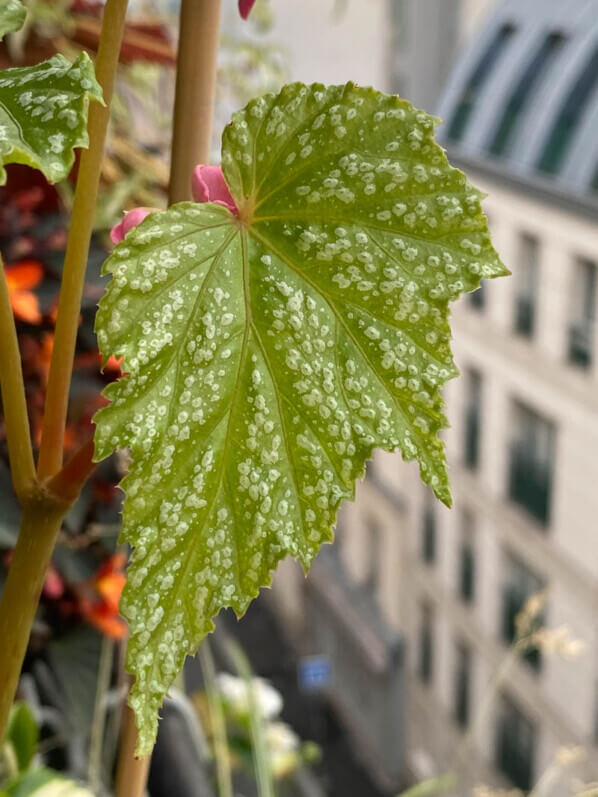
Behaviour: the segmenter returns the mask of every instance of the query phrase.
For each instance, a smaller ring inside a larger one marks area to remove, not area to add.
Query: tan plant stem
[[[233,797],[232,772],[229,745],[227,736],[226,721],[221,697],[218,691],[216,671],[208,639],[206,637],[201,644],[199,650],[199,657],[204,678],[205,690],[208,702],[217,778],[219,797]]]
[[[93,461],[94,447],[93,438],[90,438],[80,447],[53,478],[46,484],[53,494],[67,500],[74,500],[78,495],[82,487],[98,465]]]
[[[55,333],[55,338],[49,376],[37,475],[43,480],[52,477],[60,470],[62,462],[65,425],[82,296],[94,218],[110,109],[123,34],[128,0],[107,0],[104,11],[104,16],[95,66],[96,76],[103,90],[105,106],[96,102],[92,103],[89,112],[88,127],[90,146],[81,156],[64,266]]]
[[[102,640],[96,682],[96,691],[89,748],[88,777],[88,784],[93,794],[98,794],[102,783],[102,756],[107,709],[106,700],[110,687],[113,660],[114,656],[115,642],[109,636],[104,636]]]
[[[2,645],[0,656],[0,741],[4,735],[11,706],[16,693],[20,674],[43,584],[63,518],[69,507],[41,494],[37,498],[28,501],[25,506],[20,531],[0,603],[0,638]]]
[[[190,199],[192,170],[199,163],[209,163],[216,80],[221,0],[182,0],[177,61],[177,69],[169,199],[169,204]]]
[[[137,731],[134,713],[130,707],[126,705],[123,716],[123,723],[121,732],[115,791],[115,797],[141,797],[144,792],[149,771],[150,757],[140,758],[135,758],[135,752],[137,741]]]
[[[3,410],[13,483],[16,494],[22,500],[36,480],[22,371],[20,353],[3,261],[0,256],[0,382]]]

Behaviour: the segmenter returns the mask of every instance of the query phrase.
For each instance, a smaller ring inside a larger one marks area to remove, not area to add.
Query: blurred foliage
[[[93,797],[91,792],[51,769],[34,765],[40,737],[40,732],[33,711],[25,702],[18,701],[12,707],[6,734],[0,753],[0,797],[28,797],[32,795],[39,797]]]
[[[107,230],[120,220],[122,211],[136,206],[165,207],[169,168],[172,105],[174,96],[176,19],[166,3],[143,2],[133,5],[132,20],[128,28],[113,106],[107,152],[103,169],[103,187],[98,199],[95,228],[100,231]],[[217,87],[217,116],[214,127],[214,156],[218,156],[220,131],[230,114],[257,94],[279,89],[287,79],[286,60],[281,48],[263,40],[272,27],[273,14],[269,0],[261,0],[255,7],[248,23],[242,25],[238,34],[224,32],[222,36]],[[92,48],[99,29],[99,22],[92,13],[73,12],[74,0],[29,0],[27,23],[19,33],[9,37],[9,53],[17,63],[27,60],[27,47],[46,46],[73,59],[82,48]],[[66,180],[58,188],[61,200],[67,211],[72,207],[74,183]]]

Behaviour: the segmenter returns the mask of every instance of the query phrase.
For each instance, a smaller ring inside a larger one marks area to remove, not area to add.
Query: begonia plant
[[[111,234],[115,247],[103,267],[110,278],[96,316],[96,332],[104,363],[118,357],[123,375],[104,390],[108,404],[95,415],[96,434],[64,463],[64,434],[78,318],[113,87],[128,0],[107,0],[95,69],[87,54],[72,63],[60,55],[36,66],[0,71],[0,182],[4,163],[23,163],[41,170],[52,183],[67,177],[77,148],[82,148],[60,296],[39,451],[32,449],[13,314],[37,312],[27,293],[35,272],[3,270],[0,280],[0,357],[2,398],[14,487],[23,511],[22,526],[0,605],[0,736],[6,727],[40,591],[63,518],[97,463],[119,448],[130,451],[121,533],[131,552],[120,610],[129,627],[127,666],[133,678],[128,701],[136,718],[137,756],[148,757],[155,741],[161,702],[188,655],[194,653],[225,606],[242,615],[284,556],[295,556],[306,570],[323,543],[331,542],[339,504],[352,498],[374,448],[400,452],[405,460],[417,460],[422,479],[447,506],[451,501],[444,446],[438,435],[446,425],[441,390],[457,373],[450,347],[449,304],[487,279],[506,273],[491,243],[479,193],[449,161],[434,137],[438,120],[401,97],[358,85],[293,84],[253,100],[235,114],[222,135],[221,165],[208,165],[220,1],[182,0],[169,207],[164,211],[144,207],[129,212]],[[142,794],[145,770],[130,759],[117,779],[117,795]],[[19,29],[25,15],[19,0],[0,0],[0,34]],[[248,17],[254,0],[238,0],[241,17]]]

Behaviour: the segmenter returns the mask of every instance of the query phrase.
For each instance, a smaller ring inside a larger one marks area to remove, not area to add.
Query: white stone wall
[[[565,360],[571,289],[577,255],[598,261],[598,228],[595,222],[471,174],[476,183],[489,194],[484,206],[491,217],[493,238],[507,266],[517,272],[521,233],[535,235],[541,243],[536,329],[531,341],[513,335],[515,279],[501,279],[487,286],[487,305],[480,313],[463,301],[453,314],[455,359],[461,368],[475,367],[483,377],[480,469],[473,475],[462,467],[466,379],[455,380],[445,389],[451,429],[446,434],[455,506],[451,511],[438,507],[437,563],[431,568],[420,561],[421,521],[424,496],[416,465],[403,465],[398,456],[377,453],[374,462],[377,480],[404,503],[401,510],[370,481],[359,486],[356,503],[342,509],[339,539],[346,567],[357,582],[363,582],[372,561],[368,524],[375,519],[383,540],[377,554],[379,571],[376,597],[388,622],[407,637],[410,680],[408,711],[409,759],[415,769],[430,766],[437,772],[451,764],[461,736],[452,720],[456,639],[467,641],[473,652],[472,714],[483,704],[490,684],[507,651],[500,637],[501,595],[508,551],[516,555],[551,586],[545,617],[549,627],[565,626],[586,645],[584,653],[572,662],[545,655],[540,673],[517,663],[507,681],[508,690],[538,727],[536,778],[552,763],[558,747],[569,744],[587,745],[589,760],[576,771],[584,779],[598,778],[598,749],[593,745],[598,699],[598,362],[586,372],[570,366]],[[350,77],[363,84],[387,85],[384,0],[350,0],[340,20],[333,20],[333,0],[272,0],[279,19],[272,37],[288,46],[293,79],[343,81]],[[523,401],[557,426],[551,525],[544,531],[506,499],[509,444],[513,398]],[[461,508],[468,507],[475,515],[476,593],[474,604],[466,607],[458,597],[457,574]],[[431,689],[422,688],[416,676],[420,604],[425,598],[435,607],[435,676]],[[490,707],[480,725],[475,752],[467,761],[472,780],[501,783],[489,764],[494,756],[495,706]],[[494,0],[463,0],[461,22],[464,35],[475,28]],[[300,578],[291,579],[295,587],[289,606],[300,617]],[[561,797],[565,793],[559,784],[551,797]],[[598,361],[598,330],[593,351]],[[287,577],[281,589],[290,589]]]
[[[536,767],[537,776],[553,761],[557,749],[564,744],[587,744],[591,761],[579,770],[581,776],[596,777],[597,750],[592,746],[597,710],[598,657],[598,536],[595,525],[598,514],[598,404],[596,397],[598,366],[583,372],[565,363],[570,287],[576,256],[581,254],[598,262],[598,233],[594,224],[475,177],[477,183],[490,194],[486,203],[497,245],[508,267],[516,273],[520,233],[532,233],[541,240],[540,284],[536,333],[530,341],[512,335],[515,279],[504,279],[488,285],[486,309],[477,312],[465,301],[454,311],[455,357],[461,369],[476,367],[483,375],[481,452],[480,469],[472,475],[462,467],[463,429],[467,381],[461,378],[450,384],[446,392],[448,414],[452,427],[446,435],[455,503],[453,511],[439,510],[437,562],[432,568],[419,563],[422,494],[416,467],[398,465],[393,469],[400,494],[408,497],[413,509],[408,515],[406,547],[413,558],[408,571],[400,571],[398,577],[413,580],[412,608],[416,618],[405,618],[400,627],[409,638],[412,667],[417,661],[417,604],[422,595],[433,596],[436,607],[436,677],[431,692],[449,716],[454,698],[455,639],[467,639],[474,650],[473,705],[481,705],[491,676],[507,651],[500,639],[501,589],[505,571],[505,551],[514,553],[551,586],[545,615],[548,627],[567,626],[572,636],[582,640],[586,649],[575,661],[545,655],[540,673],[518,664],[508,682],[509,690],[538,727]],[[556,425],[556,453],[552,520],[545,532],[506,499],[511,398],[520,398]],[[456,591],[460,511],[465,505],[475,513],[476,597],[472,608],[463,606]],[[478,748],[481,763],[492,760],[494,745],[494,710],[481,725]],[[415,713],[409,712],[410,721],[419,722]]]
[[[270,0],[275,16],[275,24],[269,38],[287,51],[291,79],[305,82],[342,83],[352,80],[364,86],[371,85],[382,90],[388,89],[387,56],[386,38],[388,33],[386,0],[299,0]]]

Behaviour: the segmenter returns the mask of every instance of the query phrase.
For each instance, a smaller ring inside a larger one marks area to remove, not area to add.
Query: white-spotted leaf
[[[20,0],[0,0],[0,41],[6,34],[16,32],[23,26],[26,16],[26,10]]]
[[[128,235],[105,264],[112,278],[97,315],[98,340],[104,355],[124,356],[126,376],[105,390],[111,404],[96,415],[96,456],[102,459],[118,447],[131,448],[131,467],[124,483],[123,537],[134,547],[121,608],[131,627],[127,663],[136,680],[131,700],[140,728],[140,753],[148,753],[155,737],[158,709],[186,654],[194,652],[222,606],[242,614],[281,558],[291,553],[307,568],[323,542],[330,541],[339,503],[354,496],[354,485],[374,447],[401,451],[405,459],[417,459],[423,478],[443,501],[451,503],[443,447],[437,435],[445,423],[440,387],[456,373],[450,350],[448,302],[479,286],[480,279],[506,273],[489,241],[478,193],[448,161],[433,137],[435,120],[397,97],[358,87],[294,84],[253,102],[235,116],[223,135],[223,167],[240,215],[214,204],[182,203],[148,218]]]
[[[74,162],[74,147],[88,147],[87,116],[90,99],[102,101],[101,89],[95,78],[93,65],[87,53],[81,53],[73,63],[59,54],[36,66],[0,70],[0,186],[7,179],[3,164],[20,163],[39,169],[50,183],[58,182],[67,176]]]

